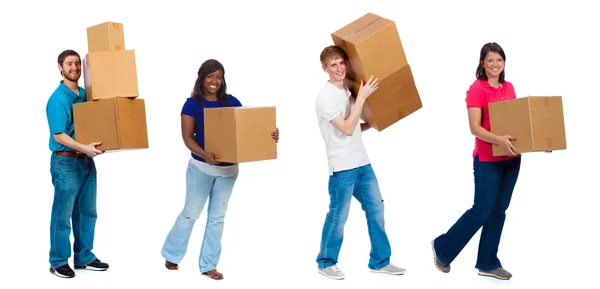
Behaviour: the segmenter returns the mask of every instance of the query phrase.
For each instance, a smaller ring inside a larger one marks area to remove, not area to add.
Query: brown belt
[[[56,155],[63,156],[64,156],[72,158],[88,158],[88,156],[86,154],[82,153],[78,153],[70,151],[57,151],[53,153]]]

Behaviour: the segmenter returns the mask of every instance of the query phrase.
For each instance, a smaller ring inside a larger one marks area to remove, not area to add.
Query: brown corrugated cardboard
[[[205,151],[219,155],[218,160],[222,162],[239,163],[275,159],[277,158],[277,143],[272,139],[271,134],[276,128],[276,109],[273,105],[266,107],[238,107],[204,108],[205,138]]]
[[[377,90],[371,94],[365,103],[363,110],[363,115],[366,121],[370,126],[379,132],[423,107],[413,78],[410,65],[407,65],[381,81]],[[351,90],[354,96],[357,94],[360,87],[360,81],[353,81]]]
[[[360,86],[361,79],[366,82],[372,76],[379,79],[379,87],[368,99],[362,113],[367,123],[379,132],[423,107],[415,82],[410,65],[409,65],[394,21],[379,16],[372,13],[368,13],[358,19],[331,34],[334,44],[342,48],[348,56],[349,62],[346,68],[346,73],[350,83],[349,87],[355,96]]]
[[[358,19],[331,34],[334,44],[342,48],[348,56],[350,65],[347,68],[347,76],[355,80],[367,80],[373,75],[381,79],[385,78],[394,73],[408,64],[402,44],[394,22],[390,20],[371,13],[368,13]]]
[[[510,135],[516,138],[513,144],[517,150],[521,153],[551,150],[559,150],[566,149],[566,137],[563,112],[562,96],[530,96],[520,98],[489,103],[490,131],[497,135]],[[502,156],[506,154],[499,145],[493,145],[493,152],[494,156]]]
[[[123,97],[134,98],[139,96],[135,52],[134,50],[122,50],[120,51],[109,51],[89,52],[84,59],[83,64],[84,83],[86,91],[87,100],[107,99],[117,97]]]
[[[96,148],[103,150],[138,149],[148,148],[148,142],[145,107],[145,100],[137,98],[135,99],[125,98],[112,98],[73,104],[73,111],[75,134],[76,140],[81,143],[86,144],[99,141],[103,143]]]
[[[121,23],[113,22],[105,22],[87,28],[87,32],[88,52],[107,51],[111,51],[126,50],[125,45],[123,25]]]

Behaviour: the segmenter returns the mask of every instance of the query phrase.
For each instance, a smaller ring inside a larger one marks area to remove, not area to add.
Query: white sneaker
[[[398,267],[390,263],[386,266],[379,269],[371,269],[371,272],[376,273],[385,273],[393,275],[403,275],[406,271],[406,269]]]
[[[337,280],[341,280],[345,278],[345,276],[343,272],[336,266],[338,265],[334,265],[329,267],[323,268],[319,268],[318,271],[321,274],[329,278]]]

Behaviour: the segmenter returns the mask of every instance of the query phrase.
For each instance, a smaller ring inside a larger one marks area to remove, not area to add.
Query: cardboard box
[[[123,25],[121,23],[113,22],[105,22],[87,28],[87,32],[88,52],[109,51],[113,51],[126,50],[125,45]]]
[[[373,74],[381,80],[391,75],[408,64],[400,38],[396,28],[395,22],[371,13],[368,13],[363,16],[331,34],[334,44],[342,48],[348,56],[350,65],[347,66],[347,76],[354,80],[368,80]]]
[[[513,144],[517,150],[521,153],[551,150],[559,150],[566,149],[566,138],[564,121],[562,100],[561,96],[530,96],[520,98],[489,103],[490,131],[497,135],[510,135],[516,138]],[[493,156],[502,156],[506,154],[499,145],[493,145]]]
[[[103,150],[141,149],[148,148],[148,142],[145,107],[145,100],[137,98],[136,99],[124,98],[112,98],[73,104],[73,111],[75,135],[76,140],[81,143],[86,144],[99,141],[103,143],[96,148]]]
[[[407,65],[381,81],[377,90],[370,95],[363,107],[363,119],[374,129],[381,131],[418,110],[423,106],[413,78],[410,65]],[[351,90],[354,96],[357,94],[360,87],[360,80],[358,81],[353,81]]]
[[[358,19],[331,34],[334,44],[342,48],[348,56],[349,62],[346,68],[346,74],[350,84],[349,87],[355,97],[358,92],[361,80],[365,82],[372,76],[379,79],[379,88],[369,96],[363,110],[363,119],[372,127],[378,131],[381,131],[423,107],[415,82],[410,65],[409,65],[396,27],[395,22],[371,13],[368,13]]]
[[[276,107],[225,107],[221,108],[204,108],[205,137],[205,151],[218,154],[220,162],[239,163],[275,159],[277,158],[277,143],[272,139],[271,134],[276,128]]]
[[[119,51],[111,51],[89,52],[84,59],[83,64],[84,85],[86,90],[87,100],[92,100],[107,99],[117,97],[121,97],[134,98],[139,96],[135,52],[134,50],[123,50]]]

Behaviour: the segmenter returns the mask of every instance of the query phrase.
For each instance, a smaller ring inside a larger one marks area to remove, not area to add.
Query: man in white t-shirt
[[[378,79],[371,78],[366,83],[362,83],[355,100],[345,86],[347,54],[338,46],[329,46],[322,51],[320,58],[323,69],[330,77],[316,99],[316,113],[321,134],[325,143],[329,170],[329,188],[330,202],[323,229],[320,250],[317,259],[319,273],[333,279],[344,279],[346,275],[337,267],[338,257],[342,244],[344,227],[348,217],[352,196],[358,200],[366,214],[368,229],[371,245],[370,258],[368,266],[372,272],[377,272],[398,275],[404,274],[406,270],[390,263],[391,248],[384,226],[384,206],[377,180],[361,138],[361,132],[371,127],[366,123],[360,123],[360,118],[364,103],[371,93],[378,89]]]

